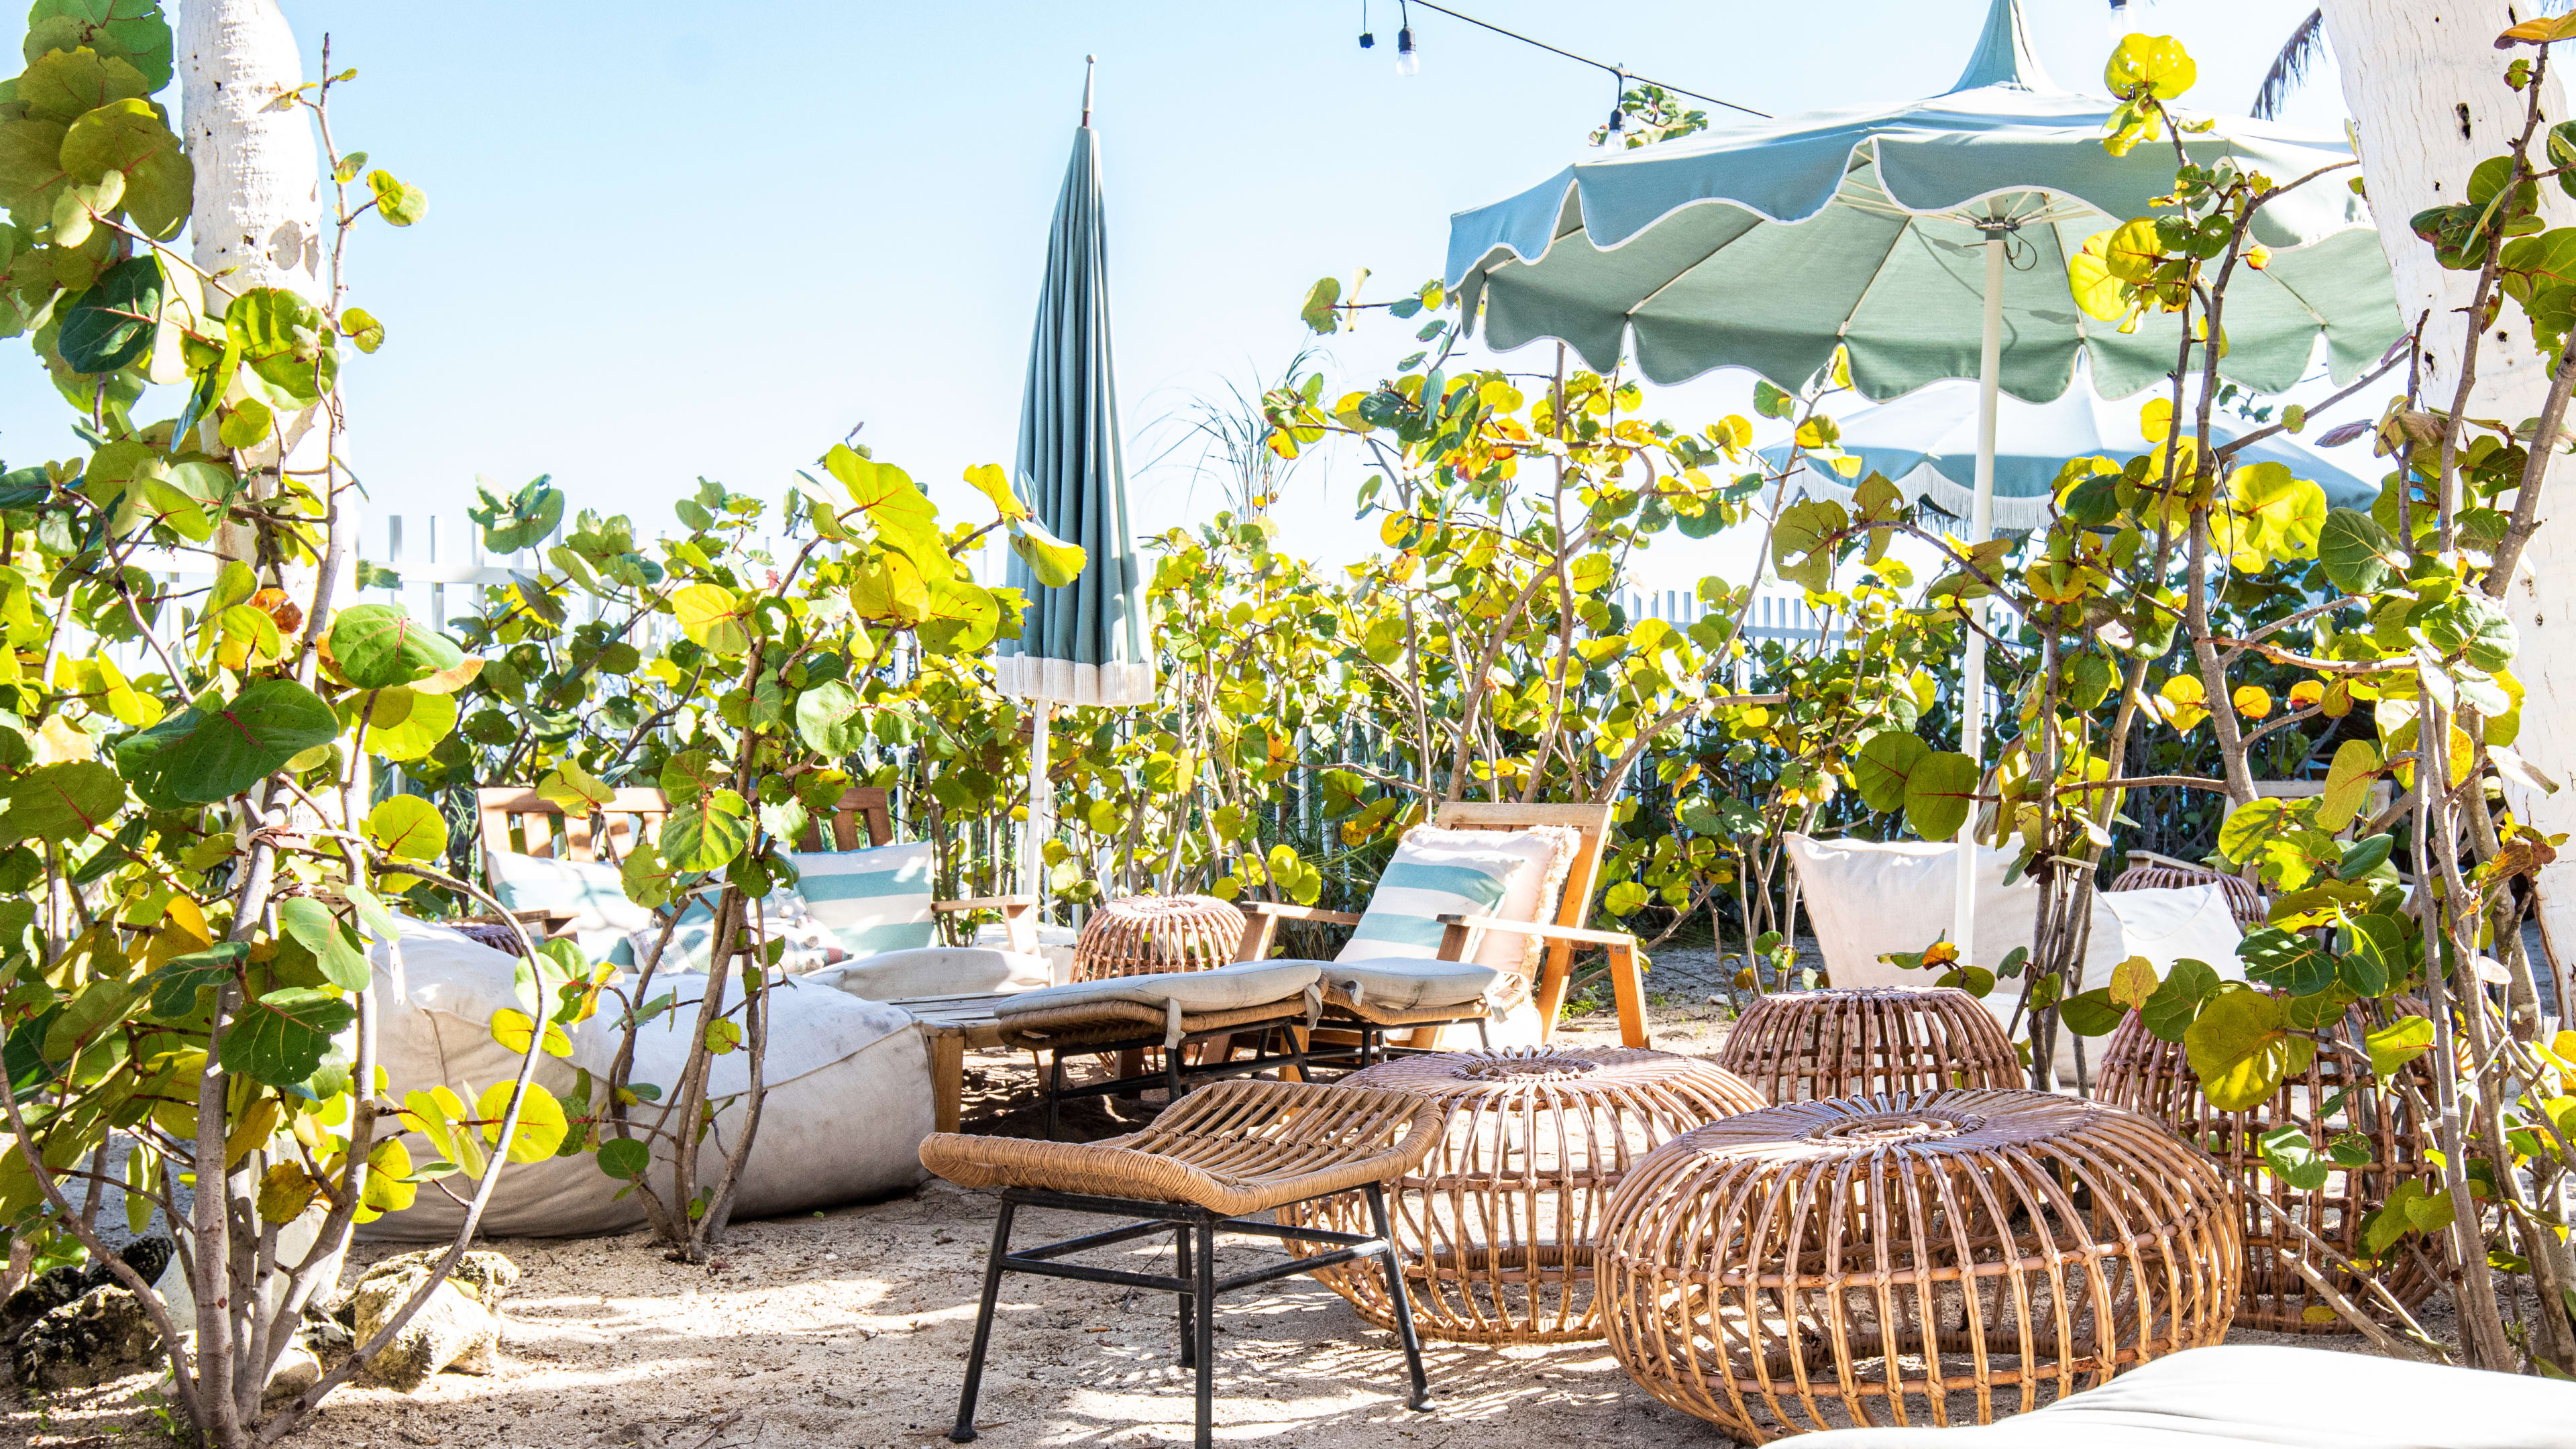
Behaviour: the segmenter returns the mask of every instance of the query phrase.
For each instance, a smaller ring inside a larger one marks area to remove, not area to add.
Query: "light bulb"
[[[2124,39],[2130,33],[2129,0],[2112,0],[2109,15],[2109,33],[2115,43]]]
[[[1400,29],[1398,37],[1396,71],[1401,76],[1412,76],[1419,72],[1419,54],[1409,24]]]

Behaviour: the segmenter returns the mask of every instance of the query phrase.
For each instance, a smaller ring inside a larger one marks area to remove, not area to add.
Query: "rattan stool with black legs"
[[[919,1152],[926,1169],[963,1187],[998,1190],[1001,1198],[952,1442],[969,1443],[1002,1277],[1013,1271],[1173,1293],[1178,1301],[1180,1364],[1196,1369],[1195,1445],[1210,1447],[1214,1383],[1214,1306],[1220,1294],[1373,1256],[1384,1266],[1409,1376],[1407,1407],[1428,1408],[1428,1390],[1401,1274],[1395,1264],[1382,1184],[1418,1166],[1443,1136],[1442,1108],[1429,1098],[1408,1093],[1304,1083],[1229,1081],[1203,1088],[1173,1103],[1141,1132],[1086,1145],[941,1133],[925,1139]],[[1329,1245],[1330,1251],[1218,1279],[1214,1245],[1220,1230]],[[1123,1226],[1015,1252],[1009,1245],[1015,1213],[1023,1206],[1133,1219]],[[1366,1197],[1374,1233],[1365,1235],[1247,1219],[1319,1197],[1355,1191]],[[1167,1232],[1173,1235],[1176,1272],[1168,1276],[1063,1261],[1075,1255]]]

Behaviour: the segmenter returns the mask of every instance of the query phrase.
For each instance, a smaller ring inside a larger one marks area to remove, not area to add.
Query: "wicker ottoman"
[[[1747,1085],[1704,1061],[1644,1049],[1533,1047],[1443,1053],[1390,1060],[1343,1079],[1344,1086],[1410,1092],[1435,1100],[1448,1112],[1446,1135],[1429,1157],[1397,1183],[1390,1202],[1395,1240],[1418,1333],[1445,1340],[1484,1343],[1554,1343],[1602,1337],[1594,1289],[1593,1238],[1611,1189],[1651,1150],[1693,1127],[1765,1105]],[[1379,1326],[1392,1326],[1393,1308],[1382,1280],[1362,1266],[1323,1269],[1315,1273]],[[1310,1225],[1359,1231],[1366,1221],[1362,1204],[1347,1194],[1298,1209]]]
[[[2287,1079],[2273,1098],[2247,1111],[2225,1112],[2210,1106],[2181,1046],[2153,1036],[2134,1012],[2110,1037],[2097,1091],[2099,1099],[2162,1121],[2209,1152],[2233,1173],[2241,1191],[2245,1297],[2236,1317],[2241,1326],[2291,1333],[2354,1332],[2284,1259],[2302,1257],[2360,1305],[2380,1307],[2353,1275],[2323,1261],[2263,1203],[2268,1203],[2349,1258],[2365,1257],[2361,1225],[2400,1181],[2423,1174],[2433,1129],[2411,1107],[2407,1093],[2378,1087],[2367,1057],[2338,1046],[2321,1046],[2304,1074]],[[2336,1166],[2317,1190],[2296,1190],[2264,1170],[2259,1139],[2284,1124],[2300,1127],[2321,1152],[2337,1142],[2359,1146],[2368,1156],[2359,1163]],[[2408,1253],[2374,1275],[2411,1312],[2436,1286],[2417,1256]],[[2402,1067],[2423,1102],[2434,1098],[2431,1058],[2427,1054]],[[2355,1017],[2338,1038],[2357,1041],[2373,1027]],[[2321,1126],[2315,1109],[2339,1093],[2344,1100]]]
[[[1828,1428],[1984,1422],[2095,1386],[2127,1366],[2224,1339],[2236,1298],[2241,1251],[2229,1181],[2217,1165],[2146,1118],[2095,1103],[2018,1090],[1964,1091],[1794,1103],[1730,1118],[1678,1137],[1636,1167],[1612,1196],[1597,1250],[1602,1320],[1614,1355],[1637,1382],[1664,1402],[1752,1442]]]
[[[1959,989],[1888,987],[1773,993],[1758,998],[1732,1026],[1718,1061],[1774,1102],[1929,1091],[1963,1087],[2016,1088],[2028,1080],[2013,1043],[1980,1000]]]
[[[1091,913],[1076,942],[1072,980],[1083,981],[1125,976],[1210,969],[1235,962],[1244,934],[1246,917],[1241,908],[1212,896],[1132,896],[1109,901]]]

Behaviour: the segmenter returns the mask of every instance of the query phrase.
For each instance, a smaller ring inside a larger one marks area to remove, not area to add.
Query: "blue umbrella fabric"
[[[2018,532],[2046,526],[2051,488],[2067,459],[2103,455],[2119,461],[2151,450],[2141,426],[2139,400],[2108,401],[2081,383],[2053,401],[2032,404],[2007,396],[2001,402],[1994,470],[1993,527]],[[1956,518],[1970,516],[1977,454],[1977,387],[1972,381],[1935,382],[1906,396],[1838,418],[1841,447],[1862,459],[1861,478],[1874,471],[1894,482],[1910,498],[1922,498]],[[2274,434],[2238,454],[2240,463],[2275,461],[2321,486],[2331,507],[2370,508],[2380,489],[2285,434]],[[1848,501],[1853,483],[1830,471],[1804,465],[1793,486],[1812,496]],[[2218,412],[2212,419],[2212,441],[2223,446],[2257,426]],[[1774,469],[1787,465],[1791,449],[1786,442],[1760,450]]]
[[[2176,171],[2171,145],[2151,142],[2115,158],[2100,143],[2113,100],[2057,89],[2029,52],[2016,0],[1995,0],[1970,62],[1949,93],[1892,108],[1835,110],[1722,126],[1688,139],[1584,160],[1512,198],[1452,217],[1446,278],[1498,351],[1545,337],[1564,341],[1605,372],[1629,345],[1648,379],[1672,384],[1721,366],[1744,366],[1793,391],[1824,368],[1837,344],[1849,347],[1853,382],[1871,400],[1887,400],[1941,378],[1978,377],[1987,226],[2007,234],[2012,262],[2003,287],[2002,391],[2031,402],[2058,398],[2088,355],[2096,387],[2117,398],[2150,386],[2173,368],[2179,336],[2173,317],[2150,318],[2131,335],[2084,314],[2072,298],[2066,262],[2089,237],[2149,211]],[[2280,392],[2305,375],[2321,333],[2335,377],[2346,380],[2377,359],[2403,330],[2368,206],[2335,176],[2285,195],[2260,213],[2255,237],[2273,251],[2269,268],[2231,286],[2223,375],[2261,392]],[[2352,157],[2345,141],[2246,118],[2214,117],[2216,130],[2184,139],[2199,164],[2228,156],[2283,181]]]
[[[1042,524],[1059,539],[1083,547],[1087,559],[1079,576],[1063,587],[1044,587],[1021,553],[1011,557],[1006,581],[1030,598],[1021,639],[1000,642],[995,663],[997,688],[1006,695],[1063,705],[1132,705],[1152,702],[1156,694],[1156,663],[1150,644],[1144,576],[1130,534],[1113,366],[1103,193],[1087,98],[1084,123],[1077,131],[1050,232],[1046,269],[1030,351],[1015,465],[1015,479]]]

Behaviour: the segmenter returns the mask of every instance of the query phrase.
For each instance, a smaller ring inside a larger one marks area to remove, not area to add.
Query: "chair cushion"
[[[1051,963],[1044,957],[985,947],[932,947],[916,950],[895,951],[821,967],[805,979],[872,1001],[900,1001],[906,998],[1027,992],[1051,985]]]
[[[2576,1386],[2529,1377],[2395,1360],[2368,1354],[2274,1345],[2230,1345],[2181,1351],[2122,1374],[2108,1383],[1986,1426],[1846,1429],[1801,1436],[1801,1449],[2240,1449],[2576,1449]]]
[[[1453,830],[1418,825],[1407,832],[1382,875],[1353,934],[1336,959],[1353,961],[1437,957],[1447,930],[1437,918],[1444,914],[1475,914],[1529,921],[1552,915],[1578,833],[1563,827],[1537,827],[1516,831]],[[1466,958],[1500,971],[1532,973],[1543,945],[1539,938],[1479,931],[1470,937]]]
[[[2243,935],[2223,887],[2213,883],[2199,886],[2102,892],[2098,899],[2120,922],[2123,947],[2128,954],[2145,955],[2161,979],[2178,959],[2194,959],[2212,967],[2223,980],[2243,980],[2243,970],[2236,951]]]
[[[998,1019],[1096,1002],[1130,1002],[1156,1006],[1176,1004],[1183,1013],[1224,1011],[1287,1001],[1301,996],[1318,983],[1323,967],[1314,961],[1274,960],[1231,965],[1206,971],[1162,973],[1092,980],[1020,993],[995,1005]]]
[[[798,852],[789,856],[802,877],[797,888],[812,919],[829,930],[849,956],[861,957],[889,951],[920,949],[938,944],[933,914],[932,845],[925,841],[852,852]]]
[[[575,942],[587,960],[632,965],[627,939],[630,933],[653,924],[653,914],[626,897],[618,868],[614,863],[577,861],[493,851],[485,856],[496,898],[509,909],[554,909],[574,911]]]
[[[1455,962],[1399,958],[1331,962],[1323,968],[1323,981],[1356,1004],[1391,1011],[1464,1005],[1507,993],[1504,988],[1519,977],[1475,962]]]

